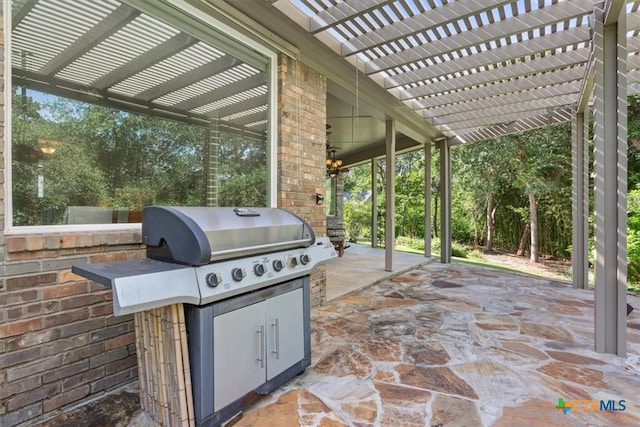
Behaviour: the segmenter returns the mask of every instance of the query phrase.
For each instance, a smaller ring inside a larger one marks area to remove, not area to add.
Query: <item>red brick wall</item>
[[[0,425],[9,426],[43,418],[67,405],[94,394],[125,384],[137,378],[137,362],[135,352],[135,337],[132,316],[113,317],[111,290],[71,273],[70,268],[72,264],[103,262],[145,257],[139,243],[141,239],[139,231],[93,234],[84,233],[11,236],[4,236],[3,278],[0,283],[0,380]]]
[[[278,59],[278,103],[279,111],[278,134],[278,206],[291,211],[309,222],[317,236],[326,236],[326,223],[325,206],[315,204],[316,193],[325,196],[326,120],[326,78],[298,61],[281,54]],[[311,274],[311,303],[312,307],[322,304],[325,300],[326,288],[326,266],[320,266]]]

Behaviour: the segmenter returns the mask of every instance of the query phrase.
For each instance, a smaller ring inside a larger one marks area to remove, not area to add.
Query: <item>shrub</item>
[[[628,199],[627,249],[628,261],[628,280],[634,282],[640,282],[640,184],[637,184],[635,189],[629,192]]]
[[[370,218],[369,205],[353,200],[345,200],[344,207],[344,226],[347,240],[351,242],[357,242],[358,238],[364,235],[368,235],[370,238]]]
[[[471,259],[473,259],[481,261],[485,260],[485,258],[480,250],[476,249],[473,250],[467,253],[467,257]]]
[[[452,256],[462,258],[466,258],[468,257],[466,248],[462,245],[457,242],[453,241],[455,242],[452,242]]]

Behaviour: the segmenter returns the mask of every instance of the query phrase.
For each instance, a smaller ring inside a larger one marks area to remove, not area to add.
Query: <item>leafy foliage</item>
[[[218,204],[225,206],[264,206],[266,202],[266,143],[226,132],[217,132],[218,161],[215,169],[210,169],[206,160],[210,140],[208,129],[52,96],[44,97],[38,95],[39,102],[26,93],[14,91],[12,135],[12,188],[15,225],[59,224],[64,221],[65,212],[69,206],[106,206],[138,210],[149,204],[176,205],[205,205],[207,180],[215,180],[218,186]],[[43,147],[48,144],[52,150],[45,154]]]
[[[628,261],[628,280],[636,282],[640,282],[640,182],[634,189],[629,192],[627,203],[628,203],[627,243]]]

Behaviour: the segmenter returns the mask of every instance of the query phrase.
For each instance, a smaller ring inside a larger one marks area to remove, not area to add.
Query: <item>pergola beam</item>
[[[550,117],[548,110],[540,110],[538,115],[527,117],[522,116],[523,112],[518,114],[515,121],[511,121],[475,130],[477,128],[460,129],[455,132],[455,136],[452,135],[451,144],[468,143],[494,138],[514,133],[547,126],[551,124],[559,123],[569,121],[573,115],[573,109],[570,105],[565,107],[554,108]],[[445,134],[450,132],[445,130],[445,126],[441,126]]]
[[[467,129],[474,129],[480,127],[485,127],[503,123],[509,123],[528,118],[544,114],[550,109],[560,108],[568,105],[575,101],[576,94],[572,94],[557,98],[548,98],[535,101],[524,101],[520,104],[516,104],[492,108],[486,106],[486,111],[474,110],[468,112],[466,116],[462,114],[451,115],[440,118],[432,118],[432,123],[437,126],[446,126],[447,130],[463,132]]]
[[[490,9],[504,6],[512,2],[507,0],[496,1],[490,5],[480,2],[467,0],[460,2],[450,2],[437,9],[430,9],[427,13],[423,13],[389,25],[385,25],[380,28],[357,37],[348,44],[343,44],[342,55],[349,56],[379,48],[390,43],[399,42],[411,37],[418,37],[426,31],[437,31],[438,27],[445,25],[452,20],[466,20],[477,17],[483,13],[490,13]]]
[[[126,5],[120,5],[105,18],[70,45],[38,72],[48,76],[53,76],[68,65],[88,52],[132,21],[141,14],[139,11]]]
[[[207,77],[219,74],[241,64],[240,60],[230,55],[226,55],[211,62],[184,73],[170,80],[152,87],[136,95],[137,98],[148,101],[159,98],[175,91],[193,84]]]
[[[203,93],[176,104],[175,107],[179,109],[189,110],[204,106],[237,94],[240,92],[244,92],[264,86],[267,84],[265,75],[257,74],[238,81],[233,84],[227,84],[222,86],[216,90]]]
[[[194,45],[200,41],[183,33],[179,33],[170,39],[152,48],[133,60],[116,69],[97,80],[93,85],[100,89],[110,88],[120,82],[124,81],[129,77],[141,72],[153,66],[174,55],[178,52]]]

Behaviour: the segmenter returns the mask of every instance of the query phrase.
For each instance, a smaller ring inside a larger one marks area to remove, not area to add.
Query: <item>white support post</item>
[[[431,142],[425,144],[424,151],[424,197],[425,201],[424,208],[424,246],[425,244],[424,253],[425,257],[432,257],[431,250]]]
[[[441,230],[440,235],[440,253],[441,263],[451,263],[452,251],[451,218],[451,164],[450,147],[447,139],[439,140],[440,162],[440,191],[441,205],[440,210],[441,222],[440,226]]]
[[[385,227],[385,271],[389,272],[393,271],[393,253],[395,245],[395,150],[396,146],[395,129],[395,121],[391,119],[386,121],[386,185],[385,194],[386,204]]]
[[[589,170],[588,166],[589,158],[588,145],[589,125],[588,108],[586,112],[579,112],[575,114],[572,124],[572,219],[573,226],[572,233],[572,273],[573,287],[584,289],[588,287],[588,226],[589,204]]]
[[[374,249],[378,247],[378,236],[377,229],[378,215],[377,211],[378,205],[377,178],[377,159],[373,158],[371,161],[371,204],[371,245]]]
[[[594,142],[595,202],[595,351],[603,353],[611,353],[624,357],[626,353],[626,292],[627,278],[626,225],[627,205],[627,151],[626,114],[627,110],[626,91],[627,84],[626,77],[626,10],[624,1],[612,0],[604,2],[604,9],[596,9],[594,30],[595,50],[595,102],[594,106],[595,122]]]

